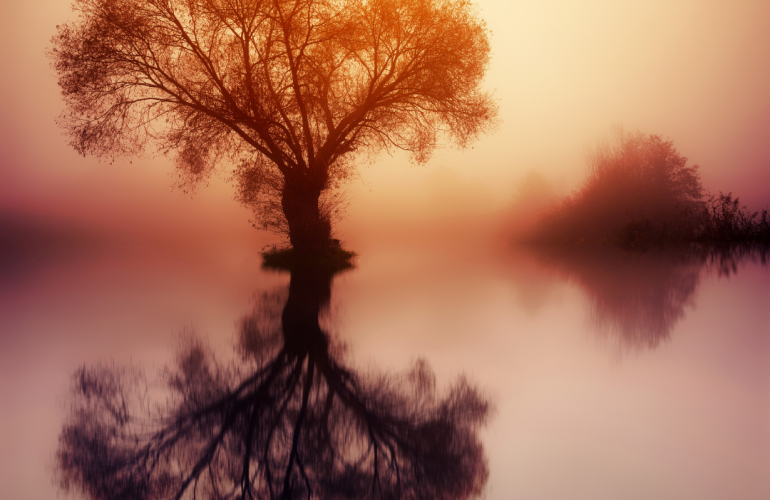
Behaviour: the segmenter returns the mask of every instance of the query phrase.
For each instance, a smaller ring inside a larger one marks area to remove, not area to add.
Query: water
[[[356,268],[328,279],[329,303],[315,306],[332,346],[330,359],[364,381],[373,402],[371,381],[386,376],[396,390],[409,391],[407,374],[416,366],[427,366],[435,375],[437,397],[444,395],[461,376],[494,408],[485,426],[475,428],[488,463],[487,499],[769,498],[770,489],[770,272],[759,254],[716,256],[696,251],[625,253],[605,248],[582,248],[568,252],[544,252],[510,246],[479,224],[477,233],[433,230],[418,234],[354,230],[349,245],[360,253]],[[239,327],[247,317],[257,318],[256,324],[276,324],[289,290],[290,274],[263,270],[255,251],[264,243],[256,232],[245,238],[202,238],[197,235],[149,238],[119,237],[43,221],[5,221],[0,305],[2,397],[1,498],[53,498],[60,494],[53,481],[59,435],[75,401],[70,395],[71,377],[78,369],[131,367],[155,381],[195,337],[222,363],[238,363]],[[290,339],[261,350],[268,360]],[[272,323],[267,322],[264,303],[273,304]],[[316,304],[327,300],[314,291]]]

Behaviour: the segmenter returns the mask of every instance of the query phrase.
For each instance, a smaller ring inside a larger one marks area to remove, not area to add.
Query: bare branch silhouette
[[[469,498],[480,494],[487,479],[486,460],[476,432],[489,414],[489,403],[462,377],[442,397],[437,392],[434,376],[424,361],[419,361],[409,373],[400,376],[361,374],[344,363],[342,353],[319,326],[318,315],[328,305],[332,273],[323,269],[294,269],[288,296],[281,312],[276,296],[265,295],[253,312],[239,323],[240,363],[221,367],[200,343],[192,342],[166,376],[169,401],[165,405],[151,406],[146,386],[139,374],[123,369],[100,367],[80,370],[76,376],[74,412],[61,433],[58,455],[58,477],[64,490],[80,490],[93,499],[119,498],[145,499],[190,498],[222,499],[367,498]],[[276,320],[280,316],[282,342],[275,343]]]
[[[495,123],[496,105],[479,87],[489,59],[488,30],[469,0],[73,0],[80,17],[76,22],[59,26],[50,54],[67,107],[58,122],[69,134],[72,146],[80,153],[101,156],[140,154],[150,140],[162,151],[175,154],[181,186],[192,188],[210,175],[218,164],[236,165],[232,175],[238,185],[240,201],[256,210],[258,226],[287,233],[293,246],[300,252],[316,252],[330,242],[331,224],[341,205],[335,190],[355,173],[353,158],[392,148],[410,151],[416,161],[425,161],[443,137],[463,147]]]

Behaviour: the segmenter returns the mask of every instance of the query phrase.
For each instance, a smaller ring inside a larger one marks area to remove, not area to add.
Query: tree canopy
[[[640,237],[646,239],[679,239],[692,237],[703,223],[703,190],[697,165],[688,165],[688,159],[679,153],[671,140],[664,140],[660,136],[638,132],[626,132],[618,127],[612,140],[592,149],[588,156],[588,172],[582,188],[567,198],[546,216],[541,229],[541,237],[546,239],[572,241],[595,241],[618,238],[631,242]]]
[[[193,187],[221,164],[232,165],[240,201],[254,208],[260,226],[288,233],[294,246],[301,250],[328,243],[334,208],[333,190],[353,174],[355,156],[393,148],[409,151],[417,162],[426,161],[443,137],[463,147],[494,123],[497,105],[480,86],[489,58],[488,29],[468,0],[73,0],[78,20],[58,27],[50,54],[67,107],[58,121],[68,133],[73,147],[80,153],[107,156],[140,154],[151,141],[161,152],[174,154],[181,186]]]

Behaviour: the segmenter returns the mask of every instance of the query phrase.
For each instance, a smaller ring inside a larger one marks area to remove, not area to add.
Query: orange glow
[[[770,487],[770,448],[768,368],[770,275],[766,266],[748,263],[728,280],[690,268],[659,276],[642,267],[630,275],[655,296],[678,293],[683,297],[661,342],[618,361],[609,336],[595,336],[595,327],[621,327],[642,315],[645,305],[590,274],[594,260],[548,266],[530,254],[518,255],[495,240],[502,225],[532,217],[517,202],[530,204],[523,189],[556,198],[577,189],[585,176],[587,150],[608,136],[613,124],[670,139],[691,164],[699,164],[704,190],[736,193],[753,210],[770,205],[770,2],[766,0],[477,0],[480,15],[491,31],[491,57],[483,85],[498,101],[500,126],[463,150],[440,148],[426,165],[414,165],[405,154],[382,155],[361,164],[345,192],[350,203],[336,235],[359,254],[359,268],[335,280],[332,308],[341,317],[340,334],[361,367],[406,368],[418,355],[428,358],[441,382],[465,371],[498,402],[498,416],[489,430],[491,497],[625,498],[630,490],[650,498],[766,498]],[[190,197],[173,188],[171,160],[149,151],[147,157],[98,161],[76,155],[53,120],[64,108],[55,74],[44,55],[58,24],[73,20],[68,0],[7,0],[0,3],[0,224],[2,238],[17,237],[18,274],[0,276],[0,378],[3,403],[0,415],[0,498],[49,498],[56,494],[49,474],[69,376],[79,366],[102,360],[159,368],[170,359],[179,331],[191,325],[223,352],[230,352],[233,323],[249,306],[251,294],[286,285],[287,277],[261,270],[258,250],[278,238],[250,227],[251,212],[237,204],[226,170]],[[587,481],[598,486],[594,494],[574,495]],[[592,318],[591,308],[610,312]],[[619,448],[639,452],[618,457]]]
[[[356,194],[348,212],[354,215],[359,205],[371,205],[370,190],[382,198],[372,210],[387,212],[394,201],[423,198],[419,189],[403,194],[393,192],[392,187],[418,185],[438,168],[456,171],[458,178],[488,191],[486,199],[498,207],[508,203],[519,180],[533,168],[567,191],[576,186],[584,171],[583,152],[607,134],[613,123],[672,139],[691,162],[699,164],[706,190],[734,191],[757,208],[770,202],[763,186],[770,184],[770,145],[765,138],[770,122],[770,34],[763,24],[770,16],[768,2],[640,2],[633,5],[602,0],[576,3],[565,0],[512,2],[480,1],[480,14],[492,31],[492,57],[484,85],[499,99],[501,124],[497,132],[476,142],[472,149],[439,151],[426,167],[407,168],[407,158],[381,156],[372,167],[361,168],[365,189],[356,183],[350,188]],[[136,167],[122,161],[112,167],[74,155],[52,120],[63,109],[54,77],[43,54],[58,23],[73,18],[65,2],[5,4],[2,8],[2,55],[5,67],[0,82],[0,139],[2,143],[0,198],[4,207],[45,209],[96,175],[102,175],[101,191],[145,191],[150,185],[167,187],[172,181],[154,173],[135,173]],[[171,166],[162,159],[151,169],[170,170]],[[223,200],[230,197],[227,187],[220,193]]]

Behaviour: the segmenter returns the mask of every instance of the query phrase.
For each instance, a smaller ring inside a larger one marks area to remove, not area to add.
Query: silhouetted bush
[[[698,235],[699,241],[718,243],[745,242],[757,242],[770,243],[770,217],[767,209],[752,213],[748,211],[746,206],[740,206],[739,197],[732,199],[732,192],[725,195],[720,192],[718,196],[712,195],[708,198],[704,215],[704,222]]]
[[[559,243],[610,242],[632,247],[658,243],[695,242],[708,243],[755,242],[770,242],[770,221],[766,210],[752,214],[729,194],[705,198],[697,165],[687,166],[688,159],[677,152],[672,141],[639,132],[628,133],[618,128],[612,140],[599,146],[590,153],[588,175],[581,189],[566,198],[546,213],[534,237],[535,241]]]

